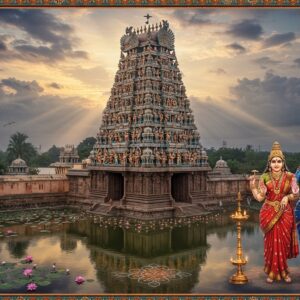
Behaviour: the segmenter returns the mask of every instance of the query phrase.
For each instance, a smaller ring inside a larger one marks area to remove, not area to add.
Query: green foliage
[[[37,167],[47,167],[52,163],[59,161],[60,148],[59,148],[54,145],[49,149],[49,150],[41,154],[36,156],[34,160],[32,162],[32,166]]]
[[[7,159],[7,157],[6,152],[4,152],[0,150],[0,175],[3,175],[5,172],[8,166]]]
[[[15,159],[19,157],[26,161],[29,165],[34,158],[37,154],[37,152],[32,144],[25,141],[29,138],[28,137],[27,135],[23,133],[18,132],[14,134],[10,137],[10,139],[9,144],[7,150],[7,161],[10,163]]]
[[[29,175],[38,175],[40,171],[39,169],[35,168],[29,168]]]
[[[213,148],[207,149],[208,158],[210,166],[214,167],[217,161],[222,157],[227,163],[231,170],[235,174],[250,174],[253,169],[263,172],[266,168],[269,152],[265,151],[255,151],[251,145],[247,145],[245,149],[239,148],[221,148],[217,150]],[[288,167],[291,172],[295,172],[297,168],[300,164],[300,153],[285,153],[286,161]]]
[[[89,137],[85,139],[77,146],[78,154],[81,160],[86,158],[90,155],[90,151],[92,150],[94,145],[96,142],[96,138],[92,137]]]

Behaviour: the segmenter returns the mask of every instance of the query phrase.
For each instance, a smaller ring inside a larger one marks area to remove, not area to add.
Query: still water
[[[180,219],[175,222],[170,220],[162,221],[158,224],[150,223],[135,223],[122,219],[98,219],[69,211],[37,211],[29,213],[1,215],[0,240],[0,293],[26,293],[26,287],[29,282],[37,282],[36,293],[255,293],[300,293],[300,258],[289,261],[290,270],[293,276],[292,284],[281,283],[267,284],[263,272],[263,236],[258,226],[258,213],[255,211],[243,227],[242,236],[243,250],[249,261],[244,271],[250,282],[243,286],[235,286],[227,282],[235,270],[229,260],[236,255],[236,228],[229,216],[229,212],[222,212],[208,218],[192,222],[187,219]],[[86,281],[79,285],[74,280],[80,274]],[[33,276],[29,277],[23,275],[24,269],[32,269]],[[28,264],[23,261],[26,256],[32,256],[33,262]]]

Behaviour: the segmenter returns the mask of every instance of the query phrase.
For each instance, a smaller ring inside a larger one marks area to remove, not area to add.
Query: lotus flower
[[[14,232],[10,229],[9,228],[6,232],[7,235],[12,235]]]
[[[33,283],[29,283],[27,286],[27,291],[35,291],[37,289],[37,285],[36,284],[32,282]]]
[[[75,282],[80,285],[81,284],[85,282],[85,281],[84,277],[83,277],[79,275],[80,276],[78,276],[75,278]]]
[[[23,271],[23,275],[27,276],[28,277],[32,276],[32,269],[26,269]]]
[[[26,255],[25,262],[27,263],[31,263],[33,260],[32,256],[28,255],[27,257]]]
[[[4,265],[6,264],[6,261],[2,261],[1,264]]]

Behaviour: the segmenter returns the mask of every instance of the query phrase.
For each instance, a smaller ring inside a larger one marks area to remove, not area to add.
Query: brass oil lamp
[[[237,226],[237,239],[236,258],[231,258],[231,263],[236,266],[237,266],[237,270],[235,274],[230,278],[230,282],[233,284],[244,284],[248,282],[248,280],[247,276],[243,273],[242,266],[246,265],[248,261],[247,257],[245,258],[244,258],[242,246],[241,235],[241,231],[242,223],[246,221],[249,217],[249,214],[248,216],[245,209],[242,213],[241,206],[241,200],[242,202],[241,194],[242,193],[238,192],[237,203],[237,209],[231,216],[232,219],[236,222]]]

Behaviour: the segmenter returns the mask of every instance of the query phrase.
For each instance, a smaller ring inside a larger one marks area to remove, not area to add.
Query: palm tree
[[[9,144],[7,150],[9,162],[19,157],[27,161],[29,161],[35,156],[36,156],[37,152],[32,144],[25,141],[29,138],[28,137],[27,135],[23,133],[18,132],[14,134],[10,137],[10,139]]]

